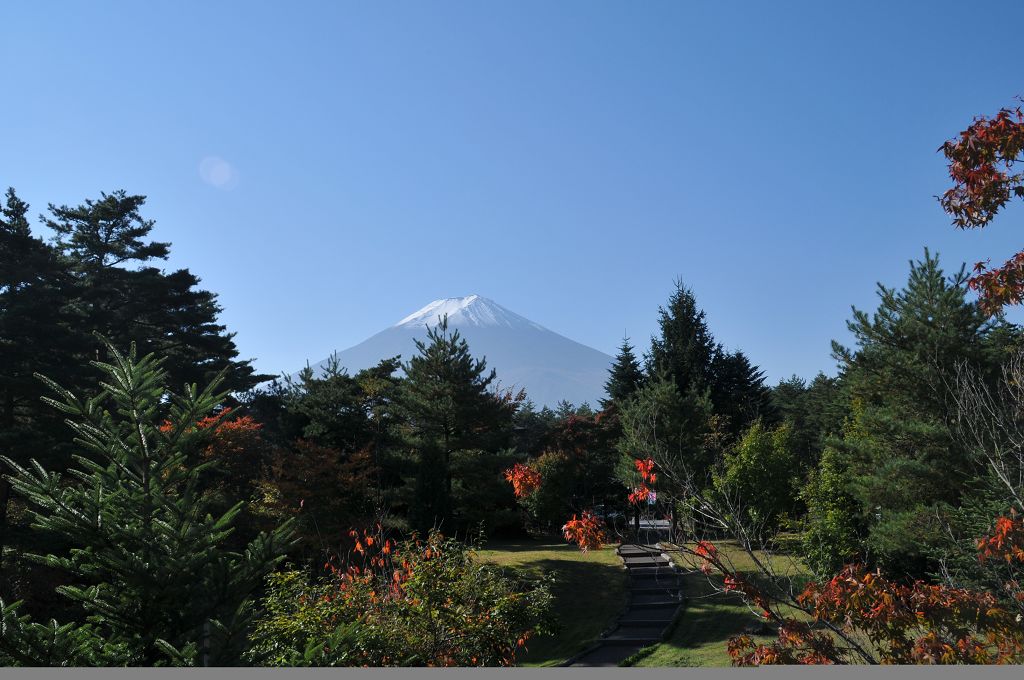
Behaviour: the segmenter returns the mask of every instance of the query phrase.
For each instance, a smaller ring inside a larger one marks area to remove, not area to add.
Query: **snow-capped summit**
[[[486,298],[475,294],[467,296],[435,300],[397,323],[395,327],[432,327],[438,324],[441,318],[447,316],[450,327],[477,326],[530,327],[540,330],[546,330],[541,326],[517,314]]]
[[[604,395],[604,386],[612,360],[610,356],[551,331],[478,294],[434,301],[359,344],[334,354],[339,363],[351,373],[373,366],[383,359],[400,355],[405,362],[417,351],[413,340],[425,339],[427,328],[435,326],[447,314],[449,327],[466,339],[473,355],[485,359],[489,368],[495,368],[501,388],[523,388],[538,407],[545,405],[555,407],[562,399],[578,405],[586,401],[594,407]],[[321,370],[328,364],[326,359],[312,366],[315,371]]]

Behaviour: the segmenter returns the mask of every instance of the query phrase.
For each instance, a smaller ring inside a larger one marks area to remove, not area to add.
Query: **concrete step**
[[[628,619],[624,617],[619,620],[618,624],[619,628],[657,628],[663,631],[673,621],[675,614],[675,610],[666,608],[663,611],[669,615],[662,618],[644,618]]]
[[[666,625],[672,620],[676,613],[676,609],[680,606],[681,602],[673,600],[666,605],[641,605],[632,603],[628,610],[620,617],[620,623],[628,623],[634,621],[652,621],[662,622]]]
[[[642,586],[630,585],[630,593],[679,593],[679,586],[675,586],[668,584],[663,585],[651,586]]]
[[[654,637],[648,636],[636,636],[620,635],[618,632],[602,639],[603,644],[616,646],[623,645],[629,645],[637,647],[647,646],[661,641],[660,634]]]
[[[682,580],[681,575],[675,572],[670,571],[666,571],[661,574],[638,574],[631,570],[629,574],[631,583],[638,586],[661,584],[667,584],[678,585]]]
[[[649,622],[621,622],[613,633],[622,633],[635,636],[645,636],[660,637],[667,627],[667,623],[657,621]]]
[[[654,559],[637,557],[639,558],[625,558],[623,561],[626,567],[631,571],[636,568],[657,569],[664,569],[670,567],[670,563],[663,558]]]
[[[605,639],[610,639],[614,638],[623,639],[660,639],[665,629],[664,625],[649,625],[645,626],[621,626],[608,635]]]
[[[677,606],[681,601],[677,594],[672,594],[662,591],[663,592],[641,593],[631,594],[630,606],[642,606],[646,607],[655,606]]]
[[[588,652],[575,661],[571,666],[582,667],[616,667],[620,662],[633,654],[641,648],[642,644],[628,644],[612,645],[603,644]]]
[[[647,577],[670,577],[681,576],[681,573],[673,567],[669,566],[652,567],[641,566],[629,568],[630,578]]]
[[[662,552],[661,548],[653,546],[633,545],[623,545],[618,550],[619,555],[646,555],[653,554],[660,555]]]

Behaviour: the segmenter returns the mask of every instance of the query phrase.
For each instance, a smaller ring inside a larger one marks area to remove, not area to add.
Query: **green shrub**
[[[551,599],[548,582],[525,583],[508,577],[495,567],[478,562],[471,548],[434,532],[424,542],[415,538],[397,544],[378,535],[356,536],[356,556],[341,568],[328,565],[331,575],[312,582],[295,570],[271,576],[263,614],[255,630],[249,660],[268,665],[367,666],[511,666],[527,638],[550,631]]]

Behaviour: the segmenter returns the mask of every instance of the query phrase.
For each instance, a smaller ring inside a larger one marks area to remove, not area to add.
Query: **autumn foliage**
[[[655,492],[649,487],[657,481],[657,474],[653,472],[654,466],[654,460],[649,459],[635,459],[634,464],[635,468],[641,479],[640,484],[632,490],[628,496],[628,500],[631,504],[638,505],[647,501],[655,497]]]
[[[979,558],[982,562],[992,559],[999,560],[1009,563],[1018,562],[1024,564],[1024,521],[1016,511],[1012,511],[1009,517],[1001,517],[996,520],[994,530],[992,534],[979,539],[978,544]]]
[[[1024,197],[1024,174],[1013,172],[1024,145],[1024,112],[1018,107],[1014,109],[1002,109],[993,118],[979,117],[956,138],[946,142],[941,148],[949,163],[949,173],[954,185],[939,198],[943,209],[952,216],[954,224],[961,228],[980,228],[986,226],[1012,197]],[[968,285],[979,293],[982,306],[991,313],[1008,304],[1020,304],[1024,299],[1024,250],[996,268],[989,268],[988,261],[977,263]]]
[[[547,623],[551,599],[545,583],[524,584],[508,578],[496,568],[479,564],[470,548],[433,532],[426,539],[391,540],[379,526],[370,531],[350,531],[348,537],[353,549],[346,559],[331,559],[323,565],[329,576],[311,584],[297,571],[272,576],[266,616],[257,627],[254,657],[272,665],[413,666],[512,666],[533,635],[550,631]]]
[[[516,463],[513,467],[505,471],[504,475],[507,481],[512,484],[515,496],[520,499],[530,495],[540,487],[542,479],[539,472],[527,465],[519,463]]]
[[[748,600],[762,606],[765,618],[778,624],[778,639],[769,644],[757,644],[747,635],[731,639],[728,648],[735,665],[846,663],[852,661],[876,661],[886,664],[1003,664],[1024,662],[1024,630],[1019,615],[1012,612],[992,593],[918,581],[908,584],[895,582],[861,565],[849,565],[825,584],[812,583],[797,597],[797,604],[809,617],[811,622],[779,617],[771,609],[758,589],[730,572],[717,560],[714,548],[698,544],[697,553],[703,555],[706,564],[718,567],[725,575],[726,589],[741,590]],[[1024,562],[1024,524],[1014,515],[997,519],[993,534],[978,541],[979,559]],[[870,648],[854,643],[857,639],[870,641]],[[1024,600],[1018,588],[1014,597]],[[837,636],[829,633],[825,628],[841,633]]]
[[[599,549],[607,540],[604,530],[603,522],[590,511],[584,511],[579,516],[575,514],[562,528],[563,535],[568,542],[576,543],[584,553],[592,549]]]

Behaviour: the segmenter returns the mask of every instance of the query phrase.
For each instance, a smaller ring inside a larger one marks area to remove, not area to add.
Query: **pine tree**
[[[840,434],[842,424],[848,413],[843,399],[839,380],[820,373],[809,384],[797,376],[781,381],[771,391],[773,409],[780,420],[790,424],[793,430],[793,447],[799,462],[804,471],[813,469],[818,463],[828,437]]]
[[[947,278],[935,257],[926,250],[924,260],[912,262],[908,282],[901,291],[879,285],[880,304],[873,316],[856,309],[848,326],[858,345],[854,351],[833,342],[849,395],[852,414],[841,442],[835,442],[843,465],[848,471],[848,490],[860,504],[863,520],[868,523],[867,550],[885,567],[918,575],[935,566],[927,561],[928,546],[941,538],[942,528],[936,520],[938,507],[958,505],[966,488],[979,476],[974,463],[950,432],[950,418],[953,411],[950,389],[959,366],[965,365],[987,375],[999,364],[999,356],[1014,334],[992,332],[1001,322],[989,319],[968,296],[965,269]]]
[[[57,234],[56,245],[77,282],[74,304],[86,313],[80,324],[84,341],[90,343],[85,355],[90,359],[100,356],[102,345],[94,343],[90,332],[98,332],[118,346],[125,346],[134,341],[143,353],[152,352],[164,357],[170,384],[179,385],[194,382],[204,384],[223,372],[225,390],[244,391],[271,376],[255,376],[249,361],[239,361],[233,337],[216,319],[221,310],[213,293],[198,289],[199,279],[185,268],[168,273],[146,263],[168,258],[170,243],[146,240],[156,224],[139,214],[146,197],[117,191],[74,207],[49,205],[51,217],[45,219],[45,225]]]
[[[105,376],[100,394],[83,400],[51,380],[45,380],[57,397],[47,402],[67,416],[80,450],[66,475],[48,471],[35,460],[27,467],[5,456],[3,460],[14,472],[8,477],[15,491],[28,501],[33,529],[73,547],[68,553],[36,555],[38,562],[66,573],[70,582],[57,590],[82,611],[79,620],[67,624],[34,624],[18,613],[19,603],[1,603],[3,632],[0,636],[0,654],[5,662],[29,665],[61,665],[87,662],[114,665],[193,664],[237,665],[244,647],[252,597],[291,543],[289,525],[258,536],[240,554],[224,547],[242,503],[215,517],[210,514],[211,504],[201,491],[204,474],[213,463],[193,465],[188,454],[209,431],[195,425],[222,401],[215,382],[201,392],[192,386],[179,396],[166,389],[166,373],[152,354],[138,360],[134,346],[126,356],[107,344],[113,364],[94,362],[95,369]]]
[[[641,365],[634,353],[633,348],[628,338],[624,338],[619,348],[615,361],[609,371],[609,377],[605,385],[605,391],[609,398],[601,401],[602,409],[608,409],[612,404],[620,403],[633,394],[644,382],[644,377]]]
[[[400,400],[405,417],[409,445],[416,453],[416,489],[411,514],[414,523],[420,530],[443,524],[453,518],[453,479],[452,457],[456,451],[468,450],[499,451],[510,438],[514,405],[502,401],[488,389],[497,376],[494,370],[487,372],[485,360],[472,358],[468,345],[457,330],[449,332],[446,316],[434,328],[428,328],[426,341],[416,340],[417,353],[404,367],[407,378],[402,384]]]

